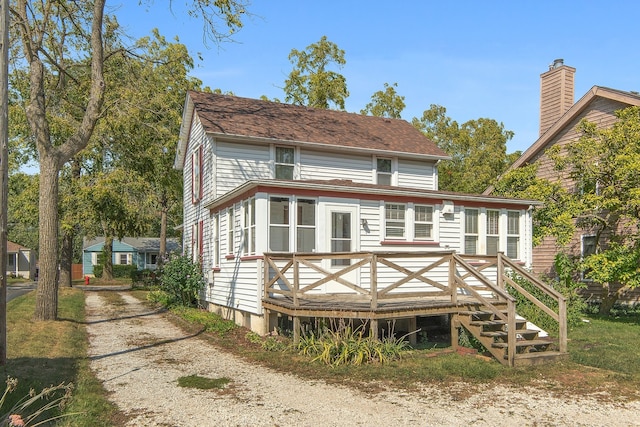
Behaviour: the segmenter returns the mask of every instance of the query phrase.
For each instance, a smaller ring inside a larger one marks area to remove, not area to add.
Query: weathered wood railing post
[[[507,307],[508,311],[507,316],[507,334],[508,344],[507,348],[508,352],[508,366],[513,367],[515,366],[516,342],[516,315],[515,302],[512,298],[507,301]]]
[[[457,305],[457,286],[455,278],[456,278],[456,264],[454,254],[452,251],[449,255],[449,258],[448,285],[450,290],[450,296],[452,305]],[[450,324],[451,346],[455,351],[458,347],[459,334],[458,329],[460,325],[459,324],[458,315],[456,311],[450,315]]]
[[[371,312],[375,315],[378,305],[377,277],[377,254],[370,254],[370,278],[371,308]],[[378,340],[378,321],[375,317],[371,319],[370,330],[370,334],[374,339]]]
[[[565,298],[559,298],[558,303],[559,330],[559,352],[568,352],[567,343],[568,336],[567,333],[567,307]]]
[[[499,288],[504,290],[505,288],[504,276],[505,272],[503,258],[503,253],[498,251],[497,256],[497,278],[496,283],[498,287]]]
[[[294,253],[292,256],[294,274],[293,275],[293,305],[296,311],[299,307],[298,294],[300,289],[299,284],[299,263],[296,255]],[[300,339],[300,329],[301,331],[300,318],[294,314],[293,319],[293,344],[296,345],[299,343]]]

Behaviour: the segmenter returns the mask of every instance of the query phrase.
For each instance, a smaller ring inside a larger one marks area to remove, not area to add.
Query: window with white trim
[[[192,203],[195,203],[201,200],[202,196],[202,159],[203,151],[202,146],[197,147],[192,154],[192,171],[191,175]]]
[[[283,147],[275,146],[275,178],[277,179],[294,180],[295,160],[295,149],[292,147]]]
[[[499,252],[499,235],[500,211],[498,210],[486,210],[486,254],[494,256]]]
[[[507,243],[506,254],[509,258],[516,259],[520,258],[520,212],[516,211],[507,211]]]
[[[433,240],[433,206],[425,205],[414,205],[414,239],[419,240]]]
[[[289,198],[272,196],[269,200],[269,250],[276,252],[288,252],[289,250],[290,221],[289,216]]]
[[[392,160],[388,158],[376,158],[376,183],[380,185],[392,185],[392,176],[393,172],[392,167]]]
[[[298,199],[296,202],[297,211],[296,226],[296,250],[299,252],[314,252],[316,249],[316,204],[315,200],[309,199]]]
[[[251,198],[243,202],[243,255],[255,255],[255,227],[256,223],[255,210],[255,198]]]
[[[478,224],[479,218],[477,209],[465,209],[465,224],[464,247],[464,253],[467,254],[474,255],[478,253],[478,237],[479,229]]]
[[[128,263],[128,254],[126,253],[120,253],[119,256],[119,264],[122,265],[127,265]]]
[[[597,250],[597,237],[594,235],[581,235],[581,259],[583,260],[591,255],[595,254]],[[587,276],[589,269],[584,269],[580,271],[581,276],[581,280],[589,281],[590,280]]]
[[[235,238],[234,234],[235,228],[235,211],[233,206],[230,206],[227,211],[227,254],[234,254],[235,248]]]
[[[405,221],[405,212],[406,208],[404,204],[385,203],[385,239],[405,239],[405,230],[406,226]]]
[[[216,213],[213,217],[212,234],[212,242],[213,266],[216,267],[220,266],[220,214]]]

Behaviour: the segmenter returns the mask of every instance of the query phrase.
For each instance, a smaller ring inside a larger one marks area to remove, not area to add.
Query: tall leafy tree
[[[105,108],[104,102],[109,83],[104,76],[105,62],[123,52],[107,50],[116,43],[104,43],[109,37],[118,37],[111,25],[113,21],[104,15],[105,0],[83,1],[65,1],[51,0],[35,2],[16,0],[11,9],[14,36],[12,40],[22,53],[21,57],[14,57],[14,65],[27,80],[23,98],[19,100],[24,109],[29,132],[23,139],[31,138],[37,150],[40,167],[39,212],[40,277],[36,299],[35,320],[54,320],[57,316],[57,294],[59,173],[64,164],[86,147]],[[241,17],[246,11],[242,0],[223,0],[214,2],[198,0],[192,2],[192,12],[204,18],[206,27],[212,35],[222,34],[216,30],[221,17],[223,24],[233,29],[241,27]],[[51,137],[56,134],[52,121],[54,117],[65,123],[67,134],[57,139]]]
[[[401,118],[401,114],[406,105],[404,101],[405,97],[398,95],[396,91],[397,83],[390,85],[388,83],[384,83],[384,90],[378,91],[372,95],[371,100],[360,113],[364,115],[370,115],[378,117],[383,117],[399,119]]]
[[[507,156],[506,143],[514,136],[513,132],[505,129],[503,124],[492,119],[482,118],[475,120],[471,120],[461,124],[447,116],[445,107],[432,104],[429,109],[424,112],[421,118],[414,118],[411,123],[432,140],[453,159],[441,163],[438,168],[439,172],[439,188],[443,190],[471,193],[480,193],[495,181],[519,155],[519,152]]]
[[[38,251],[38,177],[20,172],[10,174],[9,179],[8,218],[8,240],[12,241],[34,250]]]
[[[294,66],[285,82],[285,101],[297,105],[301,105],[316,108],[328,109],[334,107],[341,110],[345,110],[345,100],[349,95],[345,77],[332,69],[332,67],[340,69],[346,64],[345,52],[334,43],[328,40],[324,35],[319,41],[310,45],[303,51],[293,49],[289,55],[289,59]]]

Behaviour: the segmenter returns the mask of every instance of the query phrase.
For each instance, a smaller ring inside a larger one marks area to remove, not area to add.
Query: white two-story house
[[[366,317],[375,323],[384,318],[406,319],[405,330],[416,326],[416,318],[428,314],[429,310],[382,310],[382,300],[396,292],[395,301],[441,295],[467,295],[470,291],[450,290],[453,270],[440,260],[451,253],[479,257],[503,253],[520,266],[530,267],[532,257],[532,201],[438,191],[438,162],[449,156],[406,121],[208,93],[188,92],[174,167],[184,172],[184,250],[201,264],[208,282],[203,299],[210,308],[260,333],[272,330],[281,316],[295,319],[325,315],[314,301],[325,296],[333,297],[334,305],[327,312],[343,311],[346,317]],[[370,257],[396,257],[400,254],[415,254],[408,258],[374,266]],[[364,302],[375,309],[360,310],[355,306]],[[300,302],[308,297],[308,312],[301,309]],[[497,280],[497,274],[487,269],[482,273]],[[415,270],[434,262],[432,267]]]

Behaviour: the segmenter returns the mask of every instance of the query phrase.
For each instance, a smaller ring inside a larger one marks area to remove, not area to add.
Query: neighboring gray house
[[[121,240],[114,239],[112,252],[113,256],[112,261],[114,265],[136,265],[139,270],[147,269],[154,270],[157,268],[157,259],[159,255],[160,243],[160,239],[155,237],[131,238],[125,237]],[[104,244],[104,237],[100,237],[93,239],[84,241],[83,248],[83,275],[88,276],[94,276],[94,266],[98,264],[98,256],[102,253]],[[166,249],[167,253],[177,252],[181,252],[181,246],[178,238],[167,238]]]
[[[32,280],[36,280],[36,255],[34,250],[22,246],[16,243],[7,240],[7,269],[6,273],[8,276],[21,277]]]

